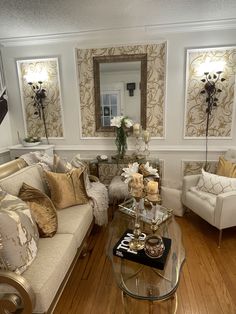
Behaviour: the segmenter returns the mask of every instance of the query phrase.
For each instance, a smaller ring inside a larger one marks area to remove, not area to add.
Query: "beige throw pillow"
[[[30,209],[33,217],[37,225],[40,237],[53,237],[57,231],[58,224],[57,217],[57,213],[54,205],[48,196],[39,190],[24,183],[23,184],[18,195],[22,200],[26,202]]]
[[[200,178],[196,187],[199,190],[217,195],[221,193],[229,192],[230,191],[235,191],[236,193],[236,178],[229,178],[222,176],[221,176],[206,172],[202,169],[202,174]]]
[[[26,270],[36,257],[39,236],[38,233],[37,228],[32,218],[27,204],[18,198],[0,190],[0,264],[0,269],[9,270],[20,274]]]
[[[82,174],[85,168],[81,167],[79,169],[75,168],[70,171],[66,173],[56,173],[45,171],[45,175],[51,194],[51,199],[56,208],[61,209],[75,205],[80,204],[84,204],[88,202],[88,197],[85,188],[83,176]]]

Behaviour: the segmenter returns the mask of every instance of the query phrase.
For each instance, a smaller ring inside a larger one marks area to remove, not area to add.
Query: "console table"
[[[99,179],[103,184],[108,185],[109,185],[112,179],[116,176],[121,174],[123,168],[128,166],[128,164],[136,161],[138,160],[132,160],[134,161],[127,159],[121,160],[118,162],[114,159],[109,159],[105,161],[102,161],[96,160],[90,161],[90,173],[92,169],[93,174],[94,174],[99,177]],[[156,160],[149,159],[151,160],[148,160],[151,166],[159,170],[158,171],[161,179],[161,168],[159,160],[155,159]],[[146,161],[142,160],[138,162],[141,163],[146,163]]]
[[[41,144],[34,146],[28,146],[26,147],[21,144],[17,144],[19,145],[16,145],[9,147],[10,152],[10,156],[12,160],[20,157],[22,155],[31,152],[39,151],[48,154],[49,156],[53,156],[53,152],[55,145],[47,145]]]

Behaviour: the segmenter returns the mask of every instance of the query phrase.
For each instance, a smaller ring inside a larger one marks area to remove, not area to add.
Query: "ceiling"
[[[0,40],[14,38],[25,38],[35,36],[51,36],[61,34],[71,34],[91,31],[121,29],[140,27],[158,26],[156,27],[173,26],[173,31],[178,24],[183,24],[187,27],[192,23],[211,23],[215,22],[226,23],[232,22],[236,25],[236,0],[129,0],[131,1],[123,0],[0,0]]]

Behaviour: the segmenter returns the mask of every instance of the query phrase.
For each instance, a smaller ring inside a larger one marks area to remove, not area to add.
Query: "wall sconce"
[[[33,101],[33,105],[35,109],[34,115],[40,117],[38,118],[43,120],[43,122],[46,140],[48,145],[49,143],[47,128],[45,116],[45,111],[46,105],[44,100],[47,97],[45,88],[43,88],[43,83],[48,80],[48,75],[46,70],[41,70],[40,72],[36,72],[28,71],[27,75],[25,75],[25,78],[27,82],[31,87],[33,94],[31,98]]]
[[[214,108],[217,107],[218,98],[217,95],[223,91],[218,87],[217,88],[217,83],[218,81],[222,82],[226,80],[221,76],[221,75],[223,71],[223,67],[224,63],[222,62],[217,63],[215,62],[209,63],[209,61],[206,61],[208,62],[202,65],[203,70],[205,65],[204,78],[200,80],[204,83],[204,89],[199,93],[204,94],[206,94],[206,102],[207,106],[206,111],[207,116],[206,119],[207,119],[206,124],[206,150],[205,171],[207,167],[208,155],[208,137],[209,125],[210,117]],[[216,69],[218,64],[218,70],[214,71]]]
[[[136,87],[136,84],[134,83],[127,83],[127,89],[129,92],[129,96],[134,96],[134,91]]]

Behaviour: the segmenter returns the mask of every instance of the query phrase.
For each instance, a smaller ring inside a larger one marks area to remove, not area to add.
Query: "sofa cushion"
[[[217,195],[221,193],[223,193],[236,190],[236,178],[229,178],[222,176],[220,176],[206,172],[202,169],[202,175],[201,175],[196,187],[200,190],[206,192],[211,193]]]
[[[40,237],[52,237],[56,233],[57,229],[57,213],[55,207],[49,197],[44,193],[37,189],[30,186],[25,183],[24,182],[19,192],[19,196],[22,200],[26,202],[30,209],[33,217],[37,225]]]
[[[221,176],[230,177],[236,178],[236,163],[231,163],[233,162],[223,159],[225,158],[221,156],[219,159],[219,162],[218,162],[216,174]]]
[[[51,194],[51,198],[56,208],[61,209],[71,206],[79,204],[84,204],[88,202],[88,197],[85,189],[83,177],[82,173],[83,173],[84,168],[75,168],[70,171],[66,173],[55,173],[46,171],[45,174],[46,178]]]
[[[52,238],[40,238],[39,243],[38,253],[36,258],[29,268],[24,274],[24,278],[30,283],[35,293],[36,297],[36,304],[33,312],[40,313],[45,313],[48,309],[55,296],[57,291],[65,276],[75,256],[77,251],[77,247],[73,235],[69,234],[57,234]]]
[[[42,168],[38,165],[33,165],[24,168],[9,176],[0,180],[0,187],[4,190],[10,194],[17,196],[18,195],[23,182],[34,187],[47,194],[48,194],[48,189],[43,179],[43,173]]]
[[[36,225],[32,219],[29,208],[26,203],[21,200],[20,199],[5,192],[1,191],[0,194],[0,267],[2,269],[13,271],[20,274],[26,270],[28,266],[32,263],[36,256],[37,252],[38,239],[39,237]]]
[[[93,219],[93,211],[91,206],[89,203],[82,205],[78,205],[64,209],[61,209],[57,211],[58,215],[58,229],[57,233],[61,234],[65,233],[69,233],[74,235],[75,238],[77,243],[77,247],[81,246],[82,241],[84,238]]]

